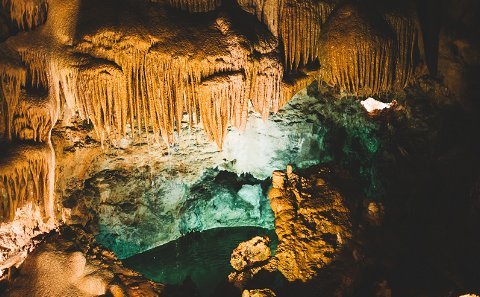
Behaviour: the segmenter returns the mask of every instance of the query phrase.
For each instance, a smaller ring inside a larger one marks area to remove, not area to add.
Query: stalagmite
[[[207,12],[212,11],[219,7],[221,4],[221,0],[169,0],[170,4],[175,7],[184,10],[195,13],[200,12]]]
[[[24,30],[28,30],[37,27],[45,22],[47,14],[47,0],[2,0],[1,4],[10,16],[11,20],[15,22],[20,29]]]
[[[10,221],[14,218],[16,210],[30,202],[36,207],[40,207],[45,219],[55,218],[54,209],[54,201],[53,197],[54,191],[54,177],[55,165],[53,149],[50,144],[25,144],[11,145],[2,148],[2,157],[0,161],[0,222]]]
[[[317,59],[319,55],[320,35],[324,25],[334,6],[333,4],[322,1],[314,0],[285,0],[281,11],[280,32],[280,36],[283,41],[284,49],[284,55],[285,67],[289,70],[295,70],[299,67],[307,64]]]
[[[379,16],[365,14],[359,7],[352,5],[344,5],[335,11],[331,16],[323,31],[320,43],[320,78],[332,86],[337,86],[341,89],[354,94],[372,95],[390,91],[394,85],[396,55],[395,44],[395,36],[387,23]]]

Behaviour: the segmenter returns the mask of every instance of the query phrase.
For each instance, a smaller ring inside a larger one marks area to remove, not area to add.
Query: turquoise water
[[[213,229],[201,232],[190,233],[174,241],[145,252],[123,260],[125,265],[141,273],[146,277],[152,280],[162,283],[172,285],[182,284],[187,279],[191,280],[195,285],[202,296],[208,296],[212,294],[218,286],[225,282],[229,273],[233,271],[230,265],[230,257],[233,250],[237,247],[240,242],[248,240],[258,235],[268,235],[272,241],[271,248],[273,253],[278,242],[275,232],[271,230],[253,227],[235,227],[231,228],[221,228]]]

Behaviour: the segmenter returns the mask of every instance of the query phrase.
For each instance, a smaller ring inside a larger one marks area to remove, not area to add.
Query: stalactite
[[[396,51],[397,53],[396,58],[395,81],[395,89],[401,89],[405,88],[412,78],[414,70],[414,53],[418,35],[417,24],[414,17],[412,17],[413,13],[407,15],[403,15],[395,13],[386,13],[385,18],[396,34]]]
[[[285,67],[289,70],[297,70],[299,66],[303,66],[312,61],[315,61],[319,55],[320,37],[321,31],[328,17],[332,12],[334,5],[323,1],[315,0],[285,0],[280,15],[280,36],[283,42]]]
[[[280,13],[283,6],[284,0],[237,0],[237,2],[242,9],[256,16],[258,20],[264,23],[268,28],[273,35],[278,37],[279,33]]]
[[[303,89],[307,87],[313,83],[318,76],[318,71],[308,72],[309,73],[298,72],[285,78],[282,82],[281,87],[282,104],[284,104],[290,100],[293,96]]]
[[[81,67],[75,84],[77,87],[77,96],[79,102],[75,103],[77,108],[83,116],[91,120],[97,133],[98,138],[103,142],[107,136],[109,139],[121,137],[126,135],[127,109],[127,101],[125,79],[121,70],[119,67],[110,63],[91,63]],[[75,109],[75,106],[70,107]]]
[[[10,16],[10,17],[17,25],[19,29],[25,30],[29,30],[39,26],[45,22],[47,16],[48,6],[46,0],[2,0],[2,3],[1,3]]]
[[[2,157],[0,160],[0,223],[14,219],[16,209],[21,207],[30,202],[36,207],[40,207],[45,218],[54,218],[53,182],[55,166],[54,155],[51,145],[43,144],[28,145],[24,144],[18,145],[10,145],[2,149]]]
[[[24,92],[22,92],[21,99],[15,111],[12,123],[13,131],[13,138],[21,140],[29,140],[39,142],[48,143],[50,139],[50,133],[56,120],[56,110],[55,105],[48,96],[36,96],[28,95]]]
[[[194,13],[203,12],[207,12],[212,11],[218,8],[221,4],[221,0],[169,0],[170,4],[175,7],[180,9]]]
[[[392,90],[394,83],[396,55],[395,44],[395,39],[387,23],[381,19],[374,16],[367,16],[362,13],[359,8],[352,5],[345,5],[333,13],[324,29],[320,43],[320,62],[321,66],[320,79],[332,86],[336,86],[350,93],[366,95],[373,95]]]
[[[283,68],[280,62],[275,56],[271,56],[265,55],[258,59],[254,59],[251,67],[246,69],[250,79],[249,96],[255,111],[261,114],[264,121],[268,118],[270,111],[277,112],[283,105],[285,103],[281,95],[281,84],[283,77]]]
[[[204,80],[199,87],[198,97],[199,99],[199,110],[203,127],[208,137],[216,142],[218,146],[221,150],[229,122],[241,130],[245,129],[246,122],[248,115],[248,101],[245,96],[245,79],[242,73],[234,73],[236,74],[217,75],[211,78]]]
[[[12,139],[12,123],[15,111],[20,101],[21,88],[26,85],[26,72],[23,66],[15,55],[5,49],[0,49],[0,113],[1,117],[0,120],[3,120],[5,129],[4,136],[8,139]]]
[[[32,50],[31,48],[27,48],[18,51],[22,61],[27,65],[28,69],[28,80],[31,85],[35,87],[48,87],[48,75],[49,67],[48,60],[49,62],[48,56],[43,50],[39,49]]]

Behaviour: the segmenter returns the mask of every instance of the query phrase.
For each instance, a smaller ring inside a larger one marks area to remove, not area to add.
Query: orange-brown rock
[[[252,278],[261,271],[265,271],[272,272],[277,270],[277,259],[271,256],[271,251],[269,245],[271,240],[266,236],[257,236],[249,240],[241,243],[240,243],[238,247],[232,252],[230,264],[236,271],[231,273],[228,277],[228,280],[236,286],[242,288],[246,282]]]
[[[380,13],[368,10],[357,4],[346,4],[337,7],[332,13],[322,31],[319,59],[321,64],[320,75],[321,80],[332,86],[336,86],[347,92],[356,94],[373,95],[403,88],[410,82],[413,72],[413,64],[414,50],[417,40],[417,29],[412,15],[407,16],[390,12]]]
[[[237,270],[237,271],[241,271],[258,263],[265,261],[269,259],[271,255],[270,246],[269,248],[270,240],[267,236],[263,237],[257,236],[249,240],[241,243],[240,243],[236,249],[232,253],[230,262],[233,268]]]
[[[244,290],[242,294],[242,297],[275,297],[276,295],[272,290],[268,289],[256,289],[252,290]]]
[[[279,243],[275,255],[278,260],[278,270],[290,281],[307,281],[315,277],[318,270],[332,262],[351,237],[351,226],[350,213],[344,202],[341,194],[325,181],[328,170],[324,168],[308,178],[301,177],[287,169],[287,172],[276,171],[273,175],[273,186],[269,193],[270,204],[275,214],[275,229],[279,239]]]

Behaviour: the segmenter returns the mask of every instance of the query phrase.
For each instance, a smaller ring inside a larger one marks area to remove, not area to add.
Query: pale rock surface
[[[34,238],[48,232],[57,227],[56,223],[52,220],[45,220],[40,209],[30,202],[17,210],[15,214],[15,218],[9,222],[0,223],[0,280],[2,275],[6,275],[7,269],[14,267],[18,267],[39,242],[39,240],[31,240]]]
[[[61,234],[57,233],[49,235],[27,259],[20,268],[19,275],[15,278],[10,287],[6,292],[6,296],[35,296],[39,297],[96,296],[161,296],[164,286],[147,280],[136,272],[126,268],[122,264],[111,252],[102,248],[95,243],[92,235],[86,233],[80,228],[61,228]]]

